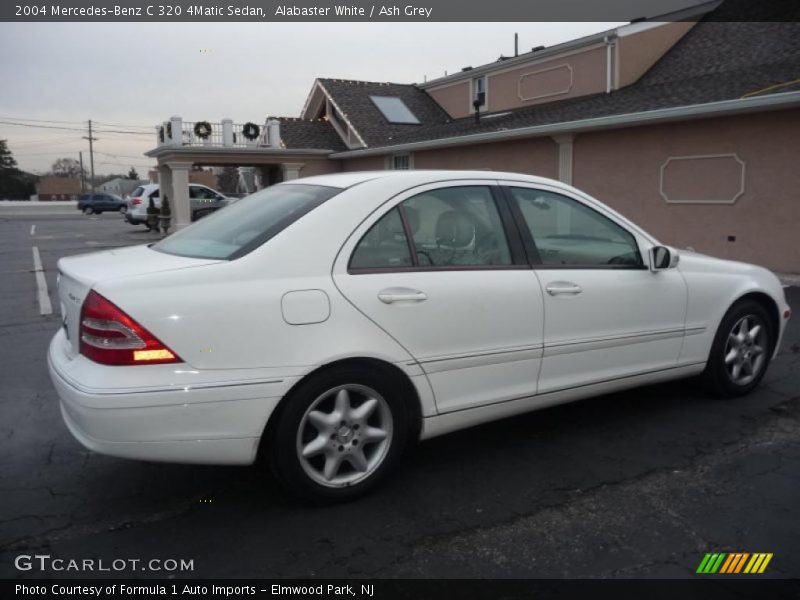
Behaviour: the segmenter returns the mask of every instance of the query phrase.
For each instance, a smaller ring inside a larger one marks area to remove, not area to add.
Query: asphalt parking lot
[[[56,261],[62,256],[154,240],[156,236],[124,223],[116,213],[88,218],[75,211],[59,214],[0,211],[0,577],[132,576],[137,577],[519,577],[692,577],[705,552],[769,552],[775,555],[763,577],[800,577],[800,426],[800,318],[792,320],[780,354],[755,394],[731,401],[710,397],[689,382],[674,382],[596,398],[486,425],[421,444],[397,474],[374,495],[349,504],[323,508],[304,507],[283,494],[268,474],[255,466],[246,468],[151,464],[99,456],[82,448],[65,429],[47,373],[45,348],[60,324],[55,293]],[[195,570],[171,573],[131,570],[108,573],[18,571],[13,564],[19,554],[44,554],[67,559],[191,559]],[[41,315],[32,248],[37,247],[55,314]],[[800,289],[789,288],[789,303],[800,307]]]

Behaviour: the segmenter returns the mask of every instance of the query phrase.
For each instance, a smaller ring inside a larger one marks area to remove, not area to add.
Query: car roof
[[[150,183],[148,184],[144,184],[137,187],[141,187],[145,190],[149,190],[151,191],[160,187],[158,183]],[[209,189],[214,189],[204,184],[197,183],[191,182],[190,181],[189,186],[201,187],[205,187]]]
[[[401,170],[371,171],[339,173],[320,175],[284,182],[291,184],[309,184],[339,188],[343,189],[369,181],[383,179],[389,182],[401,182],[406,181],[417,185],[429,182],[436,182],[450,180],[477,179],[509,179],[527,181],[534,183],[555,183],[552,179],[536,176],[517,173],[482,170],[414,170]]]

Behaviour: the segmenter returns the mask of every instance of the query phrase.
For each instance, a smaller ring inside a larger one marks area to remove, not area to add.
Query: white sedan
[[[143,460],[246,465],[263,456],[286,487],[301,496],[322,501],[344,500],[374,488],[415,441],[531,410],[653,382],[698,375],[719,395],[744,395],[758,385],[777,349],[790,313],[780,282],[766,269],[666,247],[630,221],[584,193],[556,181],[511,173],[436,171],[339,173],[293,181],[267,188],[156,243],[60,259],[58,285],[63,324],[49,347],[49,367],[67,427],[84,446],[100,453]]]

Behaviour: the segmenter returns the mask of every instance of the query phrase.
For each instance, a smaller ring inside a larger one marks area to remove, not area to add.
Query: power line
[[[72,121],[50,120],[33,119],[27,118],[18,117],[0,116],[0,119],[4,119],[16,121],[25,121],[37,123],[41,123],[72,124],[81,124],[86,121]]]
[[[27,123],[20,123],[8,121],[0,121],[0,124],[33,128],[51,129],[73,131],[84,131],[84,129],[46,125],[39,125]],[[152,133],[132,131],[114,130],[95,130],[95,132],[104,133],[116,133],[134,135],[151,136],[154,134]]]
[[[109,123],[105,122],[95,121],[97,124],[106,126],[115,127],[122,127],[144,129],[153,130],[156,128],[151,125],[144,126],[146,125],[121,124],[117,123]]]
[[[155,131],[151,132],[141,132],[131,131],[109,130],[99,130],[99,129],[94,132],[107,133],[119,133],[124,134],[153,136],[155,133]]]
[[[143,156],[140,156],[122,155],[105,152],[96,151],[95,153],[114,158],[132,158],[136,159],[143,158]]]
[[[62,156],[70,151],[63,149],[55,151],[51,152],[24,153],[20,154],[16,153],[13,154],[14,157],[20,157],[43,156]]]
[[[55,126],[43,125],[38,125],[26,123],[20,123],[0,120],[0,124],[33,128],[52,129],[72,131],[85,131],[81,128],[75,128]]]
[[[8,142],[9,147],[17,148],[21,147],[25,150],[35,146],[58,145],[76,142],[80,142],[80,138],[70,136],[66,137],[59,137],[47,139],[27,140],[16,142]]]

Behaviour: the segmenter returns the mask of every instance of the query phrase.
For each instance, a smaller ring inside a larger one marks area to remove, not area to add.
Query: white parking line
[[[31,236],[35,235],[35,233],[36,225],[34,224],[31,225],[30,234]]]
[[[33,246],[33,254],[34,270],[36,279],[38,300],[41,315],[47,315],[52,313],[52,307],[49,295],[46,281],[38,248],[39,247]]]

